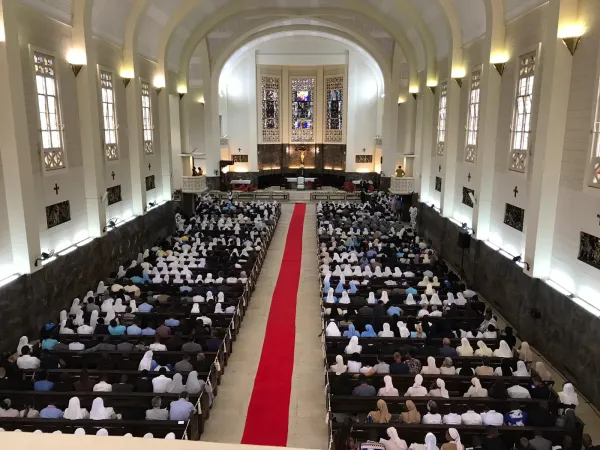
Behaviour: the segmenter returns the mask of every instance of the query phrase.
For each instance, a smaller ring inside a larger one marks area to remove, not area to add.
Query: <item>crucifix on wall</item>
[[[300,154],[301,165],[302,169],[304,167],[305,153],[307,152],[307,148],[303,146],[296,149]]]

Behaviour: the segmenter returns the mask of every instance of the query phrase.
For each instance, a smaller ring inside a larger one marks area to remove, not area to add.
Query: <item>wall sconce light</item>
[[[158,96],[162,91],[164,89],[161,87],[157,88],[155,88],[155,91]]]
[[[428,86],[428,87],[432,93],[433,94],[435,95],[436,93],[436,86]]]
[[[466,75],[466,71],[465,69],[461,67],[462,68],[453,69],[451,74],[451,78],[455,79],[460,89],[461,87],[462,89],[463,81],[463,80]]]
[[[134,78],[135,75],[133,69],[122,69],[120,72],[120,76],[122,77],[125,88],[129,85],[130,81]]]
[[[583,24],[574,24],[566,26],[559,28],[558,36],[563,42],[573,57],[583,34],[585,30]]]
[[[502,76],[504,72],[506,65],[505,61],[504,63],[493,63],[493,65],[496,69],[499,75]]]
[[[417,100],[418,94],[419,93],[411,93],[412,97],[413,95],[414,100]]]
[[[457,83],[460,89],[461,87],[462,89],[463,83],[463,79],[462,77],[460,78],[454,78]]]
[[[398,100],[398,104],[402,104],[406,102],[407,100],[405,96],[399,96]]]
[[[317,145],[316,150],[316,154],[319,154],[319,148]]]
[[[156,75],[154,78],[153,82],[153,86],[155,87],[156,94],[159,95],[162,91],[166,84],[164,76],[160,75]]]
[[[496,69],[499,75],[502,76],[504,72],[506,65],[507,61],[509,60],[508,53],[500,53],[492,55],[490,62]]]
[[[71,66],[73,73],[76,78],[84,65],[86,64],[87,60],[85,52],[81,50],[72,49],[67,52],[67,60]]]
[[[427,80],[427,86],[434,95],[436,94],[437,81],[433,80],[429,80],[428,82]]]
[[[183,97],[187,92],[187,86],[181,85],[179,87],[178,85],[177,91],[179,95],[180,101]]]

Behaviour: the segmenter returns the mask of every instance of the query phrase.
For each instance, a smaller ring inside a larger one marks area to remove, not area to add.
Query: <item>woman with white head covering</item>
[[[64,411],[63,418],[70,420],[76,420],[87,419],[89,418],[89,414],[87,410],[83,408],[81,408],[80,401],[78,397],[73,397],[69,400],[68,407]]]
[[[72,325],[79,327],[83,325],[84,325],[83,311],[80,309],[76,314],[75,320],[74,318],[72,322],[74,324]]]
[[[422,306],[427,306],[429,305],[429,301],[426,294],[421,294],[421,296],[419,304]]]
[[[383,289],[380,300],[383,301],[384,304],[387,304],[389,301],[388,293],[385,289],[384,291]]]
[[[577,406],[579,403],[577,394],[574,389],[573,385],[570,383],[565,383],[563,387],[563,391],[558,393],[559,398],[559,402],[564,405]]]
[[[480,381],[478,378],[474,377],[471,381],[472,384],[469,389],[464,395],[464,397],[487,397],[488,393],[487,389],[482,388],[481,385]]]
[[[116,319],[116,315],[115,311],[111,309],[107,312],[105,317],[104,320],[105,323],[109,323],[114,319]]]
[[[347,291],[345,289],[342,293],[341,299],[340,299],[339,303],[342,304],[350,304],[351,302]]]
[[[414,299],[413,294],[408,294],[406,299],[404,300],[404,304],[407,305],[415,305],[416,303],[416,301]]]
[[[199,394],[204,387],[205,383],[203,380],[198,380],[198,376],[197,371],[193,371],[189,373],[186,383],[185,390],[190,394]]]
[[[462,338],[461,341],[461,345],[456,348],[456,350],[459,356],[472,356],[474,355],[474,351],[467,338]]]
[[[97,295],[101,295],[106,293],[107,291],[107,289],[103,281],[100,281],[98,284],[96,292]]]
[[[519,351],[518,349],[519,359],[525,362],[526,363],[531,363],[533,360],[533,354],[527,342],[522,342]]]
[[[422,280],[416,285],[420,287],[426,287],[429,283],[430,285],[429,277],[425,276],[424,276]]]
[[[448,294],[447,292],[447,299],[443,301],[443,304],[447,306],[447,305],[456,304],[456,300],[453,293],[449,292]]]
[[[81,311],[80,300],[79,298],[75,298],[72,303],[69,313],[71,315],[75,316],[80,309]]]
[[[385,267],[384,271],[383,272],[383,276],[386,277],[391,277],[393,275],[391,271],[390,267]]]
[[[377,302],[374,292],[370,291],[372,292],[369,292],[369,295],[367,300],[368,304],[376,304]]]
[[[325,332],[326,332],[326,336],[331,337],[340,337],[342,336],[340,331],[335,321],[331,320],[327,326]]]
[[[450,441],[442,445],[441,450],[454,450],[464,450],[464,446],[461,442],[459,432],[454,428],[449,428],[447,432],[446,438]]]
[[[199,314],[200,312],[199,308],[199,304],[198,303],[194,303],[192,307],[191,314]]]
[[[488,357],[493,355],[493,351],[482,341],[480,339],[477,343],[478,348],[474,353],[475,356],[488,356]]]
[[[378,333],[379,338],[380,337],[384,337],[393,338],[394,336],[394,332],[392,331],[389,323],[384,323],[383,326],[383,330]]]
[[[437,276],[434,276],[431,283],[433,287],[439,287],[440,285],[439,281]]]
[[[435,291],[434,291],[432,286],[431,283],[427,285],[425,292],[426,295],[431,296],[435,294]]]
[[[336,363],[330,366],[330,371],[334,372],[337,375],[339,375],[346,372],[347,370],[347,365],[345,365],[343,359],[342,355],[337,355],[336,358]]]
[[[325,298],[325,303],[331,304],[336,303],[336,298],[334,294],[334,288],[329,288],[326,299]]]
[[[398,321],[397,324],[398,330],[399,328],[400,337],[402,338],[406,338],[410,337],[410,330],[408,330],[407,326],[404,322],[400,321]]]
[[[92,290],[88,291],[84,298],[84,302],[88,303],[91,299],[92,302],[94,298],[94,294]]]
[[[458,292],[460,293],[457,293],[456,304],[459,306],[463,306],[467,304],[467,300],[464,296],[462,292]]]
[[[513,353],[512,351],[506,342],[507,341],[501,340],[499,344],[499,348],[493,351],[493,356],[496,357],[507,358],[511,358],[513,357]]]
[[[442,302],[439,297],[438,294],[433,294],[431,298],[430,303],[431,305],[442,306]]]
[[[140,362],[138,367],[138,371],[141,371],[146,370],[151,371],[153,356],[153,352],[151,351],[147,351]]]
[[[415,377],[413,386],[408,389],[405,394],[406,397],[422,397],[427,396],[427,389],[422,386],[423,378],[419,373]]]
[[[391,376],[387,375],[384,378],[384,382],[385,386],[379,389],[377,396],[388,396],[388,397],[392,396],[396,397],[400,396],[398,391],[393,385]]]
[[[75,332],[73,329],[69,328],[66,326],[67,322],[67,320],[61,320],[59,334],[75,334]]]
[[[126,271],[125,271],[123,266],[121,265],[118,270],[117,274],[117,278],[124,278],[126,274]]]
[[[84,429],[82,428],[77,428],[74,433],[74,435],[86,435],[86,433]]]
[[[22,336],[19,341],[19,343],[17,349],[17,355],[21,356],[21,351],[23,347],[28,346],[31,348],[29,345],[27,336]]]
[[[423,366],[421,372],[421,374],[434,375],[438,375],[440,374],[440,370],[436,365],[435,359],[432,355],[427,358],[427,365]]]
[[[183,381],[182,376],[180,373],[176,373],[173,377],[173,378],[167,387],[167,393],[171,393],[178,394],[184,391],[185,390],[185,386],[183,385]]]
[[[225,302],[225,297],[223,292],[221,291],[218,293],[217,300],[220,304],[221,303]]]
[[[103,302],[100,309],[102,312],[106,313],[111,310],[113,310],[113,307],[114,299],[110,298],[108,298],[103,301]]]
[[[449,398],[449,393],[447,389],[445,387],[445,383],[443,379],[439,378],[437,379],[436,380],[436,388],[430,390],[428,394],[428,396],[436,397]]]
[[[217,314],[224,314],[225,312],[222,308],[222,304],[220,303],[216,303],[214,313]]]
[[[535,363],[535,371],[540,378],[544,381],[552,381],[553,379],[551,373],[547,370],[545,365],[543,362],[539,361]]]
[[[437,440],[434,434],[430,432],[426,434],[424,444],[413,443],[409,448],[411,449],[409,450],[438,450],[437,444]]]
[[[390,439],[380,439],[380,443],[384,445],[385,450],[407,450],[407,445],[405,441],[399,438],[397,430],[393,427],[389,427],[387,430],[387,434]]]
[[[104,405],[103,398],[98,397],[93,400],[89,418],[92,420],[106,420],[119,417],[114,413],[113,407],[105,407]]]
[[[169,433],[165,436],[166,441],[167,440],[175,440],[176,438],[174,433],[173,432],[171,432]]]
[[[206,294],[206,302],[213,301],[214,301],[214,296],[212,291],[208,291]]]
[[[143,437],[143,438],[148,439],[153,439],[154,437],[152,433],[146,433]]]
[[[122,299],[117,297],[115,305],[113,307],[114,312],[117,313],[121,313],[125,312],[126,308],[122,303]]]
[[[519,360],[518,362],[517,360],[517,370],[513,372],[514,377],[515,376],[522,377],[526,377],[530,376],[530,373],[524,361]]]
[[[402,273],[399,267],[395,267],[394,270],[394,272],[392,276],[395,278],[400,278],[402,277]]]
[[[354,336],[352,336],[349,343],[345,348],[345,353],[350,355],[355,353],[359,353],[360,354],[362,350],[362,346],[358,344],[358,337]]]

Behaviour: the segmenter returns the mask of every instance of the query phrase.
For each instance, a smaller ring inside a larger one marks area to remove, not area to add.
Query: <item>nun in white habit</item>
[[[487,389],[482,388],[480,381],[478,378],[474,377],[471,381],[472,385],[464,395],[464,397],[487,397],[488,393]]]
[[[393,386],[393,384],[391,376],[387,375],[384,378],[384,387],[380,388],[377,394],[377,396],[398,397],[399,393],[397,389]]]
[[[142,359],[139,364],[138,369],[140,372],[144,370],[151,371],[152,365],[153,356],[153,352],[151,351],[147,351],[144,355]]]
[[[344,290],[342,293],[342,296],[339,302],[341,304],[350,304],[351,302],[351,301],[347,292],[347,291]]]
[[[112,407],[105,407],[102,397],[98,397],[93,401],[89,419],[94,420],[106,420],[117,417]]]
[[[344,363],[343,358],[341,355],[337,355],[336,358],[336,363],[330,366],[330,371],[334,372],[337,375],[339,375],[346,372],[348,367]]]
[[[416,301],[414,299],[413,294],[408,294],[406,299],[404,300],[404,304],[407,305],[416,305]]]
[[[17,349],[17,355],[21,355],[22,348],[26,346],[29,346],[31,350],[31,346],[29,345],[28,338],[27,336],[22,336],[19,341],[19,343]]]
[[[185,390],[185,386],[183,385],[183,381],[182,376],[180,373],[176,373],[173,377],[173,378],[167,387],[167,393],[171,393],[178,394],[184,391]]]
[[[467,338],[462,338],[461,341],[461,345],[456,348],[456,350],[459,356],[472,356],[474,355],[474,351]]]
[[[405,396],[410,397],[422,397],[427,396],[428,393],[426,388],[422,386],[423,378],[419,373],[415,377],[413,386],[412,386],[406,391]]]
[[[374,292],[370,291],[372,292],[369,292],[369,295],[367,300],[368,304],[376,304],[377,302]]]
[[[78,313],[77,312],[81,310],[80,301],[80,299],[79,298],[75,298],[72,303],[69,313],[70,315],[74,316]]]
[[[513,353],[512,351],[506,342],[507,341],[501,340],[499,344],[499,348],[493,351],[493,357],[511,358],[513,357]]]
[[[199,394],[203,390],[205,383],[203,380],[199,380],[198,377],[197,371],[191,371],[188,376],[185,387],[185,391],[191,394]]]
[[[563,387],[563,391],[558,393],[560,403],[566,405],[573,405],[577,406],[579,403],[577,394],[574,389],[573,385],[570,383],[565,383]]]
[[[327,326],[325,332],[326,330],[326,336],[331,337],[341,337],[341,333],[335,321],[331,320]]]
[[[349,343],[345,348],[345,353],[350,355],[355,353],[359,353],[360,354],[362,350],[362,346],[358,344],[358,337],[354,336],[352,336]]]
[[[81,408],[80,401],[78,397],[72,397],[69,401],[68,406],[65,410],[63,416],[64,419],[73,420],[80,420],[89,418],[89,414],[87,410],[83,408]]]
[[[393,338],[394,336],[394,332],[392,331],[389,323],[384,323],[383,326],[383,330],[378,333],[378,336],[381,337]]]
[[[401,339],[402,338],[406,338],[410,337],[410,329],[409,331],[405,323],[401,321],[400,321],[396,323],[399,330]]]

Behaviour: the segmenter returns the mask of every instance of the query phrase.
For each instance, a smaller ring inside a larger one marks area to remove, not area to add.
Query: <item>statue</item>
[[[395,174],[396,177],[403,177],[405,176],[405,172],[402,168],[402,166],[398,166],[398,169],[396,169]]]

